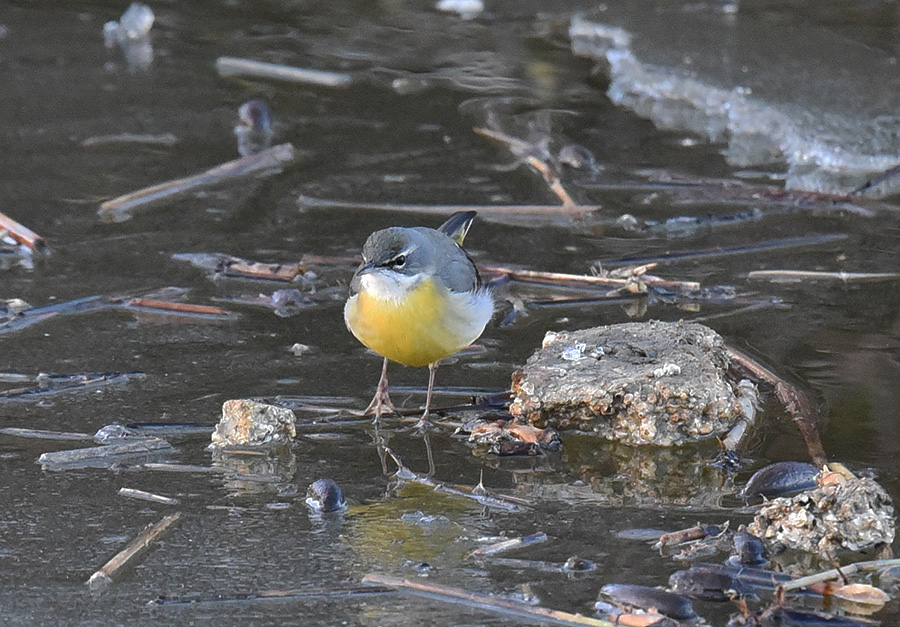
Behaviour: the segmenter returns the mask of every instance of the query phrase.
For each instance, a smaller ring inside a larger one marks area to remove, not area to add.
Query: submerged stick
[[[178,499],[155,494],[141,490],[123,487],[119,489],[118,495],[163,504],[172,505],[176,505],[180,502]]]
[[[0,212],[0,230],[8,231],[10,236],[15,240],[24,246],[26,246],[32,250],[41,250],[46,244],[43,238],[23,224],[17,222],[4,213]]]
[[[50,452],[43,453],[36,462],[43,466],[60,467],[85,464],[111,460],[119,457],[163,452],[174,449],[166,440],[149,437],[121,443],[91,447]]]
[[[157,605],[207,604],[267,600],[336,598],[355,596],[395,593],[397,588],[390,586],[364,585],[351,585],[346,587],[272,590],[245,592],[205,593],[191,594],[176,596],[160,596],[149,603]]]
[[[632,281],[627,278],[616,278],[610,277],[529,270],[493,264],[480,264],[479,268],[485,272],[506,275],[511,280],[529,283],[540,283],[544,282],[556,285],[568,283],[608,286],[616,288],[627,287]],[[700,282],[666,280],[651,276],[641,275],[638,279],[648,285],[654,285],[692,290],[700,289]]]
[[[459,588],[422,581],[415,581],[385,575],[378,573],[369,573],[361,580],[365,584],[393,587],[405,592],[449,603],[455,603],[503,614],[523,617],[527,619],[561,625],[604,627],[615,627],[613,622],[571,613],[534,606],[496,596],[471,592]]]
[[[900,164],[893,166],[869,179],[862,185],[848,193],[852,196],[861,194],[871,188],[880,184],[889,179],[894,177],[898,174],[900,174]]]
[[[218,58],[216,62],[216,69],[222,76],[247,76],[259,78],[268,78],[298,83],[332,87],[348,87],[353,81],[352,77],[348,74],[289,66],[234,57],[223,56]]]
[[[102,590],[112,583],[112,579],[126,566],[148,549],[150,544],[159,539],[166,530],[180,519],[181,513],[177,512],[164,517],[159,521],[149,525],[102,567],[91,575],[87,583],[92,591]]]
[[[740,366],[755,377],[773,386],[776,395],[797,426],[806,444],[811,460],[818,468],[822,468],[827,461],[827,457],[822,444],[815,413],[805,395],[798,389],[779,377],[774,373],[743,353],[731,347],[726,347],[730,358]]]
[[[859,562],[841,566],[840,569],[833,569],[796,579],[780,584],[781,591],[786,592],[808,587],[814,584],[837,579],[843,579],[847,576],[860,572],[878,570],[884,568],[895,567],[900,566],[900,559],[892,558],[893,559],[874,560]]]
[[[98,213],[102,215],[124,214],[137,207],[197,189],[214,185],[268,170],[278,169],[296,158],[295,148],[289,143],[284,143],[245,157],[224,163],[199,174],[155,185],[112,199],[101,204]]]
[[[0,429],[0,433],[18,437],[73,441],[93,441],[95,435],[87,433],[68,432],[10,427]]]
[[[844,282],[883,281],[891,281],[900,279],[900,273],[864,273],[837,271],[836,272],[822,271],[778,270],[760,270],[748,272],[748,279],[762,279],[777,282],[797,282],[805,280],[835,280]]]
[[[135,308],[172,313],[189,314],[207,316],[228,316],[232,313],[223,308],[215,306],[175,302],[144,298],[135,298],[126,302],[124,307],[129,308]]]
[[[547,541],[548,537],[544,532],[538,532],[527,536],[514,538],[503,541],[477,549],[471,552],[468,557],[485,557],[494,555],[522,547]]]
[[[384,450],[394,461],[398,465],[398,470],[395,476],[401,479],[412,481],[432,488],[437,492],[445,493],[471,499],[484,506],[497,508],[513,512],[519,512],[523,509],[520,505],[504,499],[483,494],[477,494],[473,492],[469,492],[437,482],[429,477],[418,474],[406,467],[397,455],[389,447],[381,446]]]
[[[593,212],[601,209],[600,205],[575,205],[571,206],[557,205],[426,205],[354,202],[314,198],[307,196],[300,196],[297,201],[303,206],[318,208],[333,208],[338,209],[347,208],[409,213],[416,213],[445,216],[460,211],[475,211],[485,216],[496,215],[579,215]]]

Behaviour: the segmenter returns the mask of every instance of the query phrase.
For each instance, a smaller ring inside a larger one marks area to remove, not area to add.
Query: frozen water
[[[600,61],[610,76],[608,95],[612,101],[653,121],[660,128],[701,134],[713,142],[723,142],[726,159],[736,167],[783,164],[787,171],[786,185],[790,188],[831,193],[846,193],[864,182],[867,178],[900,162],[900,123],[895,96],[900,90],[900,69],[890,53],[862,45],[836,31],[791,21],[788,25],[753,14],[741,15],[709,9],[691,11],[671,5],[636,12],[611,4],[601,11],[573,18],[569,28],[574,53]],[[893,191],[880,188],[872,193]]]

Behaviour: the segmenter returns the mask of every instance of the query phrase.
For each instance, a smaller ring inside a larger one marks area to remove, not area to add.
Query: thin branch
[[[354,81],[350,75],[342,73],[295,67],[240,58],[223,56],[218,58],[216,62],[216,69],[222,76],[247,76],[255,78],[266,78],[287,81],[304,84],[339,88],[347,87]]]
[[[459,588],[422,581],[414,581],[371,572],[363,578],[362,583],[393,587],[405,592],[450,603],[455,603],[503,614],[523,617],[528,619],[560,625],[572,625],[576,627],[590,626],[595,627],[615,627],[613,622],[530,605],[496,596],[471,592]]]
[[[807,398],[801,391],[778,376],[748,356],[731,347],[727,347],[731,359],[756,378],[773,386],[777,397],[791,416],[798,428],[805,442],[813,464],[820,468],[827,462],[827,457],[822,444],[815,413]]]
[[[367,203],[322,199],[306,196],[300,196],[297,201],[304,207],[341,209],[347,208],[446,216],[459,211],[475,211],[485,216],[498,215],[580,215],[590,213],[601,209],[600,205],[576,205],[572,206],[556,205],[428,205],[377,203]]]
[[[165,531],[180,519],[181,513],[177,512],[164,517],[159,521],[148,526],[102,567],[91,576],[87,583],[92,591],[102,590],[109,585],[122,568],[129,564],[146,551],[151,543],[159,540]]]
[[[854,282],[894,281],[900,279],[900,273],[863,273],[838,271],[834,272],[826,271],[780,270],[759,270],[749,272],[747,276],[750,279],[761,279],[776,282],[799,282],[805,280],[835,280],[847,283]]]
[[[26,246],[32,250],[39,250],[45,248],[45,240],[41,237],[20,223],[0,212],[0,231],[7,231],[10,236],[20,244]]]
[[[245,157],[224,163],[199,174],[155,185],[112,199],[101,204],[98,213],[114,217],[118,215],[124,216],[131,210],[144,205],[188,192],[261,172],[279,169],[296,158],[296,151],[290,143],[284,143]]]

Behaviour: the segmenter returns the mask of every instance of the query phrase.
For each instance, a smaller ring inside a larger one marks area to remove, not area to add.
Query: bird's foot
[[[379,388],[369,405],[364,412],[365,415],[374,414],[374,422],[378,423],[381,417],[385,412],[400,415],[391,400],[387,388],[383,389]]]
[[[420,418],[413,428],[415,432],[420,433],[424,433],[436,429],[435,425],[431,422],[430,417],[431,416],[430,412],[426,411]]]

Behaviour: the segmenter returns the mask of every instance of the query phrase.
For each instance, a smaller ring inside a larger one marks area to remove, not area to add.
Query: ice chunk
[[[627,107],[663,128],[701,134],[713,142],[726,141],[725,156],[737,168],[782,163],[787,167],[787,188],[843,194],[864,183],[867,178],[900,162],[900,120],[894,96],[900,89],[900,68],[889,52],[857,43],[844,33],[795,21],[772,21],[753,13],[736,16],[726,11],[688,11],[674,4],[648,11],[643,5],[606,5],[602,11],[572,19],[570,33],[574,54],[599,60],[610,78],[607,94],[614,103]]]

